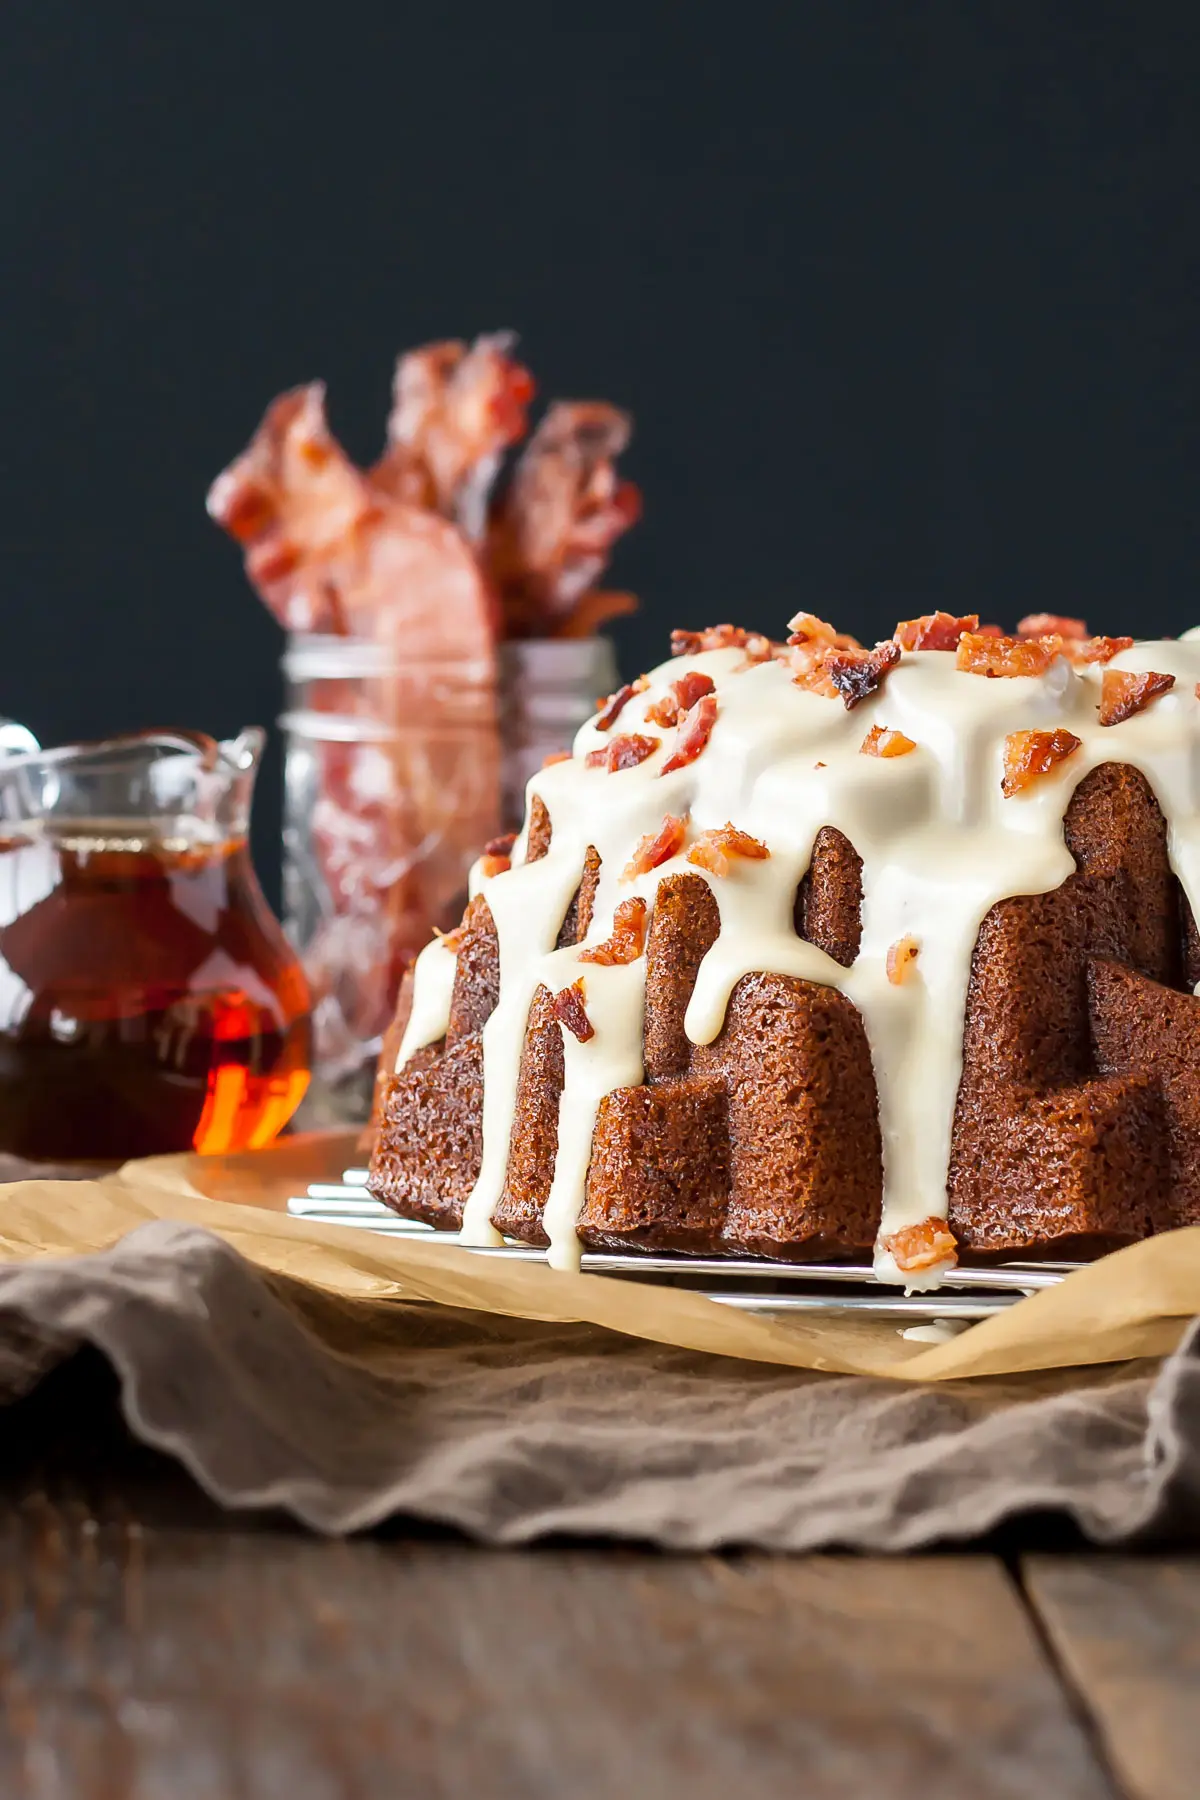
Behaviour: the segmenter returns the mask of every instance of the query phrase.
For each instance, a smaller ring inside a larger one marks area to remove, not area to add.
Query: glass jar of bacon
[[[401,975],[435,929],[452,929],[465,906],[468,869],[501,827],[501,772],[495,668],[492,659],[432,662],[405,657],[393,646],[333,636],[294,637],[283,660],[288,708],[279,722],[285,734],[284,901],[286,930],[301,955],[313,999],[314,1093],[307,1110],[314,1124],[364,1117],[382,1036],[390,1022]]]
[[[319,382],[283,395],[271,405],[248,448],[216,479],[208,510],[243,547],[249,581],[287,632],[286,912],[313,991],[315,1042],[312,1124],[364,1118],[368,1111],[373,1067],[404,967],[436,929],[458,922],[469,866],[493,839],[519,824],[525,780],[548,754],[562,749],[615,681],[610,649],[595,633],[604,621],[634,608],[634,598],[600,585],[612,545],[639,515],[639,492],[615,470],[631,430],[626,414],[601,401],[553,402],[527,437],[533,378],[513,356],[511,333],[425,346],[398,359],[385,451],[370,468],[358,468],[330,432]]]

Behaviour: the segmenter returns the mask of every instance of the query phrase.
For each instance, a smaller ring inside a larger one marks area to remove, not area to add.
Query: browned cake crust
[[[1065,818],[1066,841],[1078,868],[1055,892],[1001,901],[984,919],[973,957],[949,1178],[950,1222],[965,1257],[1091,1254],[1173,1224],[1200,1222],[1200,1012],[1191,989],[1200,972],[1200,938],[1168,861],[1164,818],[1144,778],[1128,766],[1104,765],[1080,782]],[[658,888],[646,949],[645,1084],[611,1093],[599,1113],[579,1230],[582,1243],[807,1259],[862,1254],[878,1231],[883,1173],[871,1054],[857,1009],[837,990],[773,973],[750,974],[736,984],[720,1036],[708,1047],[689,1043],[683,1019],[701,961],[719,932],[718,906],[702,877],[672,874]],[[496,935],[486,902],[474,900],[465,918],[447,1036],[384,1081],[381,1130],[371,1169],[371,1191],[404,1215],[455,1226],[479,1170],[483,1027],[499,993]],[[553,1176],[563,1067],[562,1029],[542,988],[531,1009],[520,1073],[506,1184],[493,1222],[508,1235],[543,1244],[542,1212]],[[861,860],[844,835],[830,827],[820,833],[795,902],[796,931],[847,967],[856,958],[861,930]],[[564,945],[585,936],[600,866],[591,850],[558,941]],[[549,849],[550,819],[533,801],[528,852],[532,860]]]

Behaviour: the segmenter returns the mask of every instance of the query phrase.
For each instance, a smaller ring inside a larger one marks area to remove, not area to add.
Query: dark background
[[[660,659],[668,627],[727,618],[775,629],[801,605],[867,637],[937,605],[1009,621],[1032,608],[1084,613],[1096,629],[1174,632],[1198,620],[1196,289],[1200,268],[1200,31],[1194,6],[833,0],[785,5],[487,6],[128,5],[127,0],[9,0],[0,13],[0,237],[3,243],[4,559],[0,702],[50,741],[159,721],[230,731],[279,711],[278,635],[202,506],[208,480],[244,442],[273,393],[316,374],[329,380],[333,424],[361,458],[379,447],[395,350],[429,338],[515,325],[544,394],[607,396],[639,419],[629,470],[645,489],[646,519],[620,553],[615,578],[644,595],[643,615],[618,630],[628,671]],[[259,842],[269,886],[279,781],[268,769]]]

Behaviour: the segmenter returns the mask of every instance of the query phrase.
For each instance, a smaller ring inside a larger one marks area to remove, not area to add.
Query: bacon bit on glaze
[[[750,664],[769,661],[777,653],[777,646],[763,634],[748,631],[730,624],[723,624],[700,631],[674,630],[671,635],[671,652],[673,656],[694,655],[715,649],[738,648],[744,651]]]
[[[950,1267],[956,1265],[958,1258],[957,1242],[946,1221],[940,1218],[930,1217],[915,1225],[907,1227],[883,1239],[883,1248],[890,1253],[897,1269],[904,1273],[915,1273],[943,1265]]]
[[[1050,732],[1033,730],[1009,734],[1004,740],[1002,790],[1005,797],[1013,797],[1074,753],[1080,747],[1081,739],[1062,727]]]
[[[493,854],[485,852],[481,859],[481,874],[486,880],[508,871],[511,867],[511,858],[505,854]]]
[[[964,634],[959,643],[956,664],[958,670],[991,678],[1004,677],[1036,676],[1044,673],[1062,649],[1062,640],[1057,637],[1027,639],[1005,636],[993,636],[979,632]]]
[[[899,986],[905,983],[913,971],[913,965],[919,953],[919,943],[915,937],[907,935],[889,947],[886,958],[886,972],[888,981],[893,985]]]
[[[621,876],[621,880],[631,880],[660,866],[678,853],[682,846],[686,830],[686,819],[666,814],[657,833],[649,833],[641,838]]]
[[[902,756],[914,751],[917,747],[915,742],[899,731],[875,725],[871,727],[860,748],[860,753],[888,759]]]
[[[1006,634],[1001,626],[994,624],[988,623],[979,626],[975,635],[990,638],[1003,638]]]
[[[585,1043],[595,1036],[595,1030],[588,1017],[585,1006],[586,991],[583,978],[579,978],[576,982],[555,994],[553,1002],[553,1014],[565,1028],[570,1030],[580,1043]]]
[[[721,878],[729,873],[731,856],[755,861],[768,859],[771,853],[768,847],[759,840],[727,823],[725,826],[705,831],[688,850],[687,861]]]
[[[1056,636],[1070,640],[1084,640],[1090,635],[1085,622],[1079,619],[1044,613],[1025,616],[1017,625],[1017,636],[1025,639],[1049,636]]]
[[[807,612],[800,612],[788,621],[790,634],[787,643],[789,647],[820,646],[833,647],[842,650],[860,650],[864,647],[853,636],[838,633],[832,625]]]
[[[633,682],[625,684],[613,694],[598,701],[599,714],[595,721],[596,730],[606,731],[611,728],[628,702],[636,695],[645,691],[649,685],[649,676],[641,675]]]
[[[1099,722],[1101,726],[1111,726],[1123,722],[1142,710],[1154,699],[1174,686],[1175,675],[1153,672],[1133,672],[1105,670],[1101,682],[1101,695]]]
[[[618,903],[614,913],[612,932],[606,942],[579,952],[578,960],[605,966],[624,965],[634,962],[643,954],[646,939],[647,901],[639,895]]]
[[[715,692],[714,684],[709,676],[699,671],[691,671],[672,684],[666,695],[659,701],[647,709],[645,722],[668,728],[678,723],[680,717],[687,712],[698,699]]]
[[[705,694],[681,717],[677,729],[674,749],[659,771],[660,775],[666,775],[695,761],[707,744],[717,717],[718,703],[715,694]]]
[[[434,927],[434,937],[440,941],[443,948],[457,955],[465,939],[467,928],[465,924],[461,924],[449,932],[444,933]]]
[[[1112,637],[1099,636],[1076,640],[1063,640],[1061,647],[1062,653],[1072,664],[1082,665],[1107,663],[1118,653],[1132,647],[1134,641],[1132,637]]]
[[[848,711],[879,689],[888,671],[899,662],[901,654],[900,646],[890,639],[869,650],[839,651],[830,657],[825,666],[825,671]]]
[[[956,649],[963,632],[977,632],[979,625],[978,615],[955,616],[939,610],[931,614],[897,624],[893,637],[903,651],[932,650],[950,651]]]
[[[592,768],[603,768],[610,773],[635,767],[655,752],[661,743],[660,738],[631,734],[613,738],[606,746],[588,753],[585,759],[586,766]]]
[[[516,841],[517,833],[508,833],[490,840],[484,847],[484,854],[488,856],[501,857],[509,857]]]
[[[548,754],[542,761],[541,768],[545,769],[560,763],[572,760],[572,751],[565,750]]]

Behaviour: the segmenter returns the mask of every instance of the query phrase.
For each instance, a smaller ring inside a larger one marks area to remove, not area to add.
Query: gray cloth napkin
[[[521,1543],[549,1534],[612,1535],[690,1551],[738,1544],[800,1551],[825,1546],[901,1549],[973,1538],[1018,1515],[1050,1509],[1071,1517],[1091,1539],[1109,1544],[1160,1535],[1200,1539],[1200,1370],[1196,1328],[1168,1362],[923,1387],[708,1358],[583,1327],[560,1327],[407,1303],[341,1301],[254,1268],[215,1235],[189,1225],[156,1220],[101,1255],[0,1267],[0,1400],[17,1398],[81,1345],[95,1346],[117,1370],[128,1424],[139,1438],[178,1457],[212,1496],[229,1507],[281,1507],[319,1532],[344,1534],[398,1514],[453,1525],[489,1543]]]

